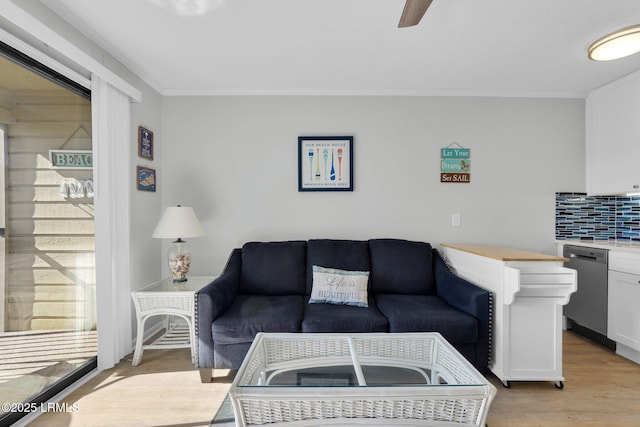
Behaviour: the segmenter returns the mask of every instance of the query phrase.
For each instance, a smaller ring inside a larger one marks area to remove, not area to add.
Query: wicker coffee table
[[[230,388],[229,394],[233,407],[237,426],[262,425],[320,426],[353,424],[370,425],[474,426],[484,426],[490,404],[497,390],[438,333],[296,334],[283,334],[258,333]]]

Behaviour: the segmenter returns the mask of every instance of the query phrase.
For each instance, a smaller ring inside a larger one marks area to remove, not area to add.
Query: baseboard
[[[640,364],[640,352],[624,345],[623,345],[619,343],[618,342],[616,350],[616,354],[617,354],[630,360],[636,363]]]

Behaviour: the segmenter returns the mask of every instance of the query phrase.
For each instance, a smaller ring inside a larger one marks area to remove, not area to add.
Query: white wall
[[[354,238],[395,237],[427,241],[436,246],[442,242],[468,242],[496,244],[554,254],[554,192],[559,191],[583,191],[585,186],[584,101],[580,99],[540,99],[437,97],[169,97],[163,99],[162,152],[163,160],[158,182],[164,205],[192,205],[202,222],[207,236],[190,241],[193,253],[192,274],[218,274],[232,249],[248,241],[320,238]],[[354,135],[354,191],[341,193],[297,192],[297,137],[301,135]],[[440,149],[454,142],[471,149],[471,184],[440,184]],[[461,213],[462,227],[451,228],[451,213]]]
[[[142,91],[142,103],[131,103],[131,123],[130,136],[131,162],[130,169],[132,178],[130,183],[131,191],[130,263],[131,291],[139,289],[162,278],[162,267],[164,259],[161,250],[161,242],[151,236],[160,218],[163,209],[160,192],[143,192],[137,190],[136,177],[136,165],[144,166],[160,170],[162,156],[161,147],[164,139],[161,130],[161,122],[162,96],[156,91],[142,82],[137,82],[136,87]],[[138,157],[138,128],[139,124],[154,132],[154,157],[153,161]],[[137,336],[135,310],[133,303],[130,309],[133,339]],[[147,330],[156,323],[163,320],[158,317],[147,322]]]
[[[161,196],[160,192],[143,192],[137,190],[136,179],[136,165],[160,169],[162,155],[161,146],[164,139],[161,130],[161,116],[162,96],[153,89],[142,83],[136,85],[143,93],[143,102],[131,104],[131,128],[130,132],[131,150],[131,163],[130,168],[132,176],[131,184],[131,262],[132,266],[131,277],[132,281],[131,290],[136,290],[150,283],[161,279],[161,242],[151,236],[160,218],[162,211]],[[139,124],[154,132],[154,161],[138,157],[137,133]]]

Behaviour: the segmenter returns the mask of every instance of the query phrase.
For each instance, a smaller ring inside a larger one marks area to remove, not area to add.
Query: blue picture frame
[[[150,168],[141,166],[137,166],[136,172],[137,180],[137,190],[141,191],[154,192],[156,191],[156,173],[155,169]]]
[[[353,136],[298,136],[298,192],[317,191],[353,191],[353,140]]]
[[[153,161],[154,157],[154,133],[148,129],[142,126],[138,126],[138,157]]]

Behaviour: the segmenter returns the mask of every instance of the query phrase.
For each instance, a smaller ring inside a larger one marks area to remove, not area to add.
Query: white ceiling
[[[583,97],[589,91],[640,68],[640,54],[615,61],[599,63],[587,60],[586,49],[592,41],[616,29],[640,23],[640,0],[435,0],[418,26],[404,29],[396,28],[405,0],[40,0],[164,95],[264,94],[431,95]],[[201,6],[198,15],[178,11],[181,6]]]

